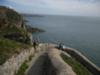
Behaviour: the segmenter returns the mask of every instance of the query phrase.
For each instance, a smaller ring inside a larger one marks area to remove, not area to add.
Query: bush
[[[16,75],[24,75],[25,71],[28,67],[28,66],[25,61],[20,67]]]

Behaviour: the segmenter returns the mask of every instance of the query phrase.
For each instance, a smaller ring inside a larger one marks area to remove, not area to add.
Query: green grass
[[[69,64],[77,75],[92,75],[85,67],[73,58],[69,57],[65,56],[67,55],[61,54],[61,56],[65,62]]]
[[[8,27],[0,28],[0,37],[4,37],[10,39],[18,41],[23,43],[30,44],[30,37],[29,39],[30,35],[29,37],[29,32],[27,32],[27,30],[22,29],[24,28],[17,28],[14,26],[12,27]]]
[[[21,28],[15,28],[17,27],[10,25],[13,27],[6,27],[0,28],[0,36],[2,36],[10,34],[20,34],[24,36],[26,36],[27,33],[28,32]]]
[[[17,53],[17,54],[20,53],[21,50],[29,48],[30,46],[25,44],[14,41],[8,39],[2,38],[0,38],[0,65],[1,65],[9,58],[13,55]]]
[[[18,75],[25,75],[25,71],[27,70],[28,66],[28,64],[27,63],[31,61],[34,56],[35,55],[30,55],[28,60],[25,60],[24,62],[20,67],[17,73],[15,74]]]
[[[27,62],[24,62],[20,67],[16,75],[24,75],[26,70],[28,67]]]

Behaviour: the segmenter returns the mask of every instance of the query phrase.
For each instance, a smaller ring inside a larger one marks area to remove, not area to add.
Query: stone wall
[[[0,75],[15,75],[15,74],[18,70],[22,63],[29,58],[30,55],[34,54],[34,48],[29,48],[31,49],[21,50],[23,51],[19,54],[14,55],[9,59],[2,65],[0,65]]]
[[[63,50],[68,53],[74,58],[82,64],[94,75],[100,75],[100,68],[98,67],[94,64],[82,54],[78,51],[74,49],[70,48],[67,48]]]

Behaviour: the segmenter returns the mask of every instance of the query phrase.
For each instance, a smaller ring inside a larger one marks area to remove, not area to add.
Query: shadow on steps
[[[33,66],[32,66],[27,75],[57,75],[56,72],[56,70],[52,64],[50,59],[49,58],[47,54],[43,54],[45,55],[42,55],[38,58]]]

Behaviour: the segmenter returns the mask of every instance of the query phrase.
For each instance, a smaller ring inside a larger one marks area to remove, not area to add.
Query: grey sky
[[[53,14],[68,15],[75,15],[90,16],[99,16],[100,18],[100,0],[0,0],[0,4],[6,5],[10,7],[15,8],[17,11],[27,13],[29,13],[33,14],[31,13],[46,14]]]

